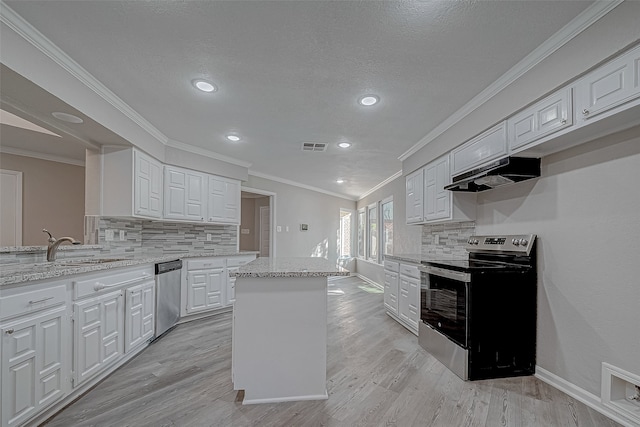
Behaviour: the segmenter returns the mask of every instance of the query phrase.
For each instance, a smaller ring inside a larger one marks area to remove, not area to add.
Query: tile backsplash
[[[421,253],[423,257],[434,256],[443,257],[451,256],[456,258],[461,257],[467,258],[468,254],[464,247],[469,237],[475,234],[475,222],[469,221],[470,222],[451,223],[431,225],[422,225],[422,238]]]

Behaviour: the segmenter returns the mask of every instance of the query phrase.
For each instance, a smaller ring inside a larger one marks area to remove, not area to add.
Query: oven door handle
[[[467,283],[470,282],[471,277],[469,273],[460,272],[441,268],[432,266],[420,266],[419,269],[424,273],[442,277],[449,279],[463,282]]]

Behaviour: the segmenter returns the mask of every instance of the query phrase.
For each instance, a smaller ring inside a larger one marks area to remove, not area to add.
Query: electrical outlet
[[[211,233],[207,233],[207,237],[206,235],[207,241],[211,241],[212,240],[212,236]]]
[[[106,230],[105,231],[105,241],[113,241],[114,239],[114,230],[110,230],[108,229]]]
[[[123,230],[119,230],[119,239],[120,241],[124,241],[125,239],[125,231]]]
[[[286,226],[286,232],[289,232],[289,226]]]
[[[282,226],[278,225],[276,228],[277,233],[278,232],[282,232]]]
[[[440,245],[440,239],[439,235],[435,234],[434,237],[434,244],[438,245],[439,243]]]

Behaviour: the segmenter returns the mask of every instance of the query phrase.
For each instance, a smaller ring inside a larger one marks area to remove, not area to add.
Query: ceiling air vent
[[[302,145],[302,151],[318,152],[322,152],[326,151],[328,143],[307,142],[303,142]]]

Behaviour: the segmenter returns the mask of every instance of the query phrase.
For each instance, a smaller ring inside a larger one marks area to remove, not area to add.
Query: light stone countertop
[[[276,278],[280,277],[291,278],[322,277],[335,276],[348,276],[350,272],[323,258],[315,257],[287,257],[277,258],[261,257],[243,266],[236,272],[232,272],[231,276],[239,277],[264,278]]]
[[[58,279],[66,276],[147,264],[154,264],[179,259],[203,257],[223,257],[256,254],[259,252],[252,251],[217,250],[202,252],[173,252],[167,253],[151,252],[143,253],[134,257],[101,255],[93,258],[83,257],[75,260],[67,258],[52,262],[13,264],[5,264],[0,267],[0,287],[12,285],[23,284],[46,279]],[[94,259],[118,259],[118,261],[83,265],[69,265],[70,263]]]
[[[429,261],[448,260],[455,259],[464,260],[469,258],[467,257],[460,257],[443,255],[429,254],[424,255],[420,254],[395,254],[393,255],[385,255],[385,259],[402,262],[408,262],[416,264],[421,264],[422,262]]]
[[[42,246],[4,246],[0,247],[0,253],[23,253],[46,252],[48,245]],[[66,244],[59,246],[58,251],[69,251],[92,250],[100,249],[104,246],[100,245],[73,245]]]

